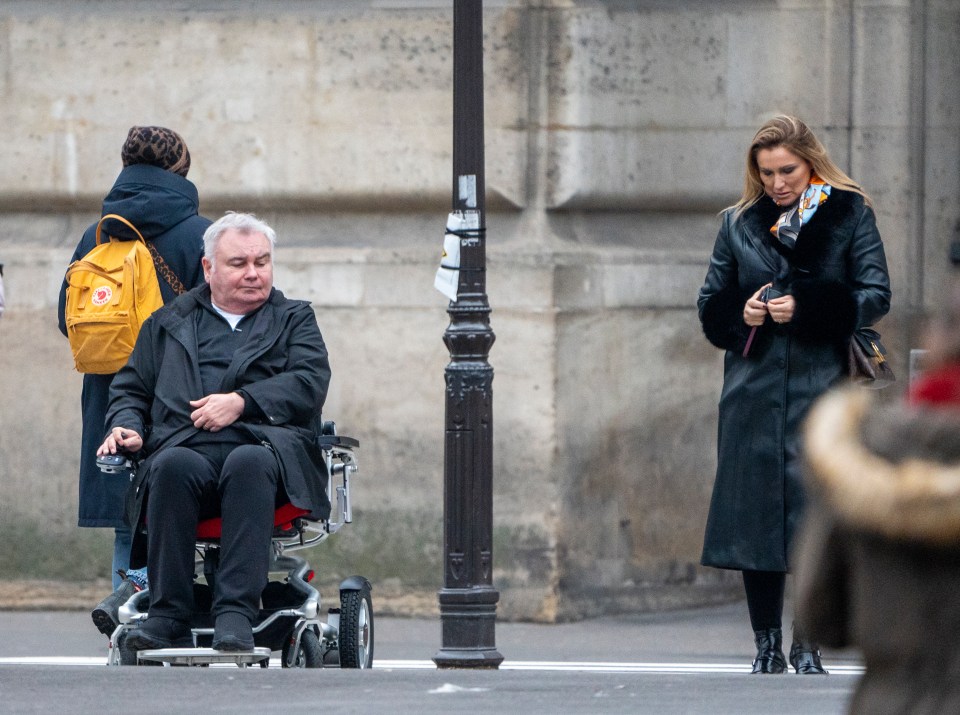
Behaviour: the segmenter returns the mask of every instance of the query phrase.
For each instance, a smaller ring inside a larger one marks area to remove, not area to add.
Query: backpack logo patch
[[[100,286],[93,291],[91,301],[94,305],[101,306],[107,304],[110,300],[113,294],[112,289],[108,286]]]

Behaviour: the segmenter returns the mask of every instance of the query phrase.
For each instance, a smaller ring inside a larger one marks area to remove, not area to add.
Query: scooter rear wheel
[[[373,666],[374,626],[372,603],[370,592],[365,590],[341,590],[341,602],[339,628],[339,652],[341,668],[356,669],[365,669]]]

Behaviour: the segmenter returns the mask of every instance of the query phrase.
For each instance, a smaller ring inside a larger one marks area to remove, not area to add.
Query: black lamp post
[[[499,594],[492,584],[492,368],[487,359],[495,337],[490,327],[485,278],[485,221],[482,0],[454,0],[453,131],[453,213],[459,220],[460,257],[457,299],[449,304],[450,323],[443,338],[452,358],[445,371],[446,390],[444,464],[444,587],[438,593],[442,630],[442,646],[432,659],[441,668],[497,668],[504,658],[495,647],[495,617]]]

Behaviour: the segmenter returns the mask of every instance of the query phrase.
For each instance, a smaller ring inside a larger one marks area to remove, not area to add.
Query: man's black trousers
[[[286,499],[283,488],[278,490],[281,468],[273,451],[262,445],[228,443],[211,443],[167,448],[155,455],[148,479],[147,505],[148,573],[151,594],[149,615],[172,618],[190,623],[194,609],[193,584],[197,524],[200,520],[220,515],[222,519],[220,564],[214,586],[212,613],[214,617],[227,612],[241,613],[254,622],[258,614],[260,596],[267,582],[274,511],[277,502]]]

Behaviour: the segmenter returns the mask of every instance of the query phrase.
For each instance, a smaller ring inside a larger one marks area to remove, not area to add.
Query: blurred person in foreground
[[[858,647],[867,666],[850,706],[853,713],[960,713],[960,563],[960,284],[955,284],[944,312],[930,323],[925,334],[925,372],[911,386],[903,404],[879,407],[871,392],[854,388],[830,394],[815,405],[805,428],[805,454],[812,500],[797,550],[797,614],[812,637],[831,647]]]
[[[757,132],[747,150],[744,190],[738,203],[724,211],[706,278],[698,297],[698,311],[706,338],[725,351],[723,386],[719,404],[717,471],[705,533],[701,564],[741,571],[756,651],[753,674],[780,674],[788,669],[783,650],[782,619],[786,577],[791,568],[790,550],[804,504],[798,439],[800,426],[814,400],[846,377],[848,340],[857,328],[872,325],[889,311],[890,289],[885,255],[871,203],[860,186],[837,167],[810,128],[798,118],[782,115],[767,121]],[[794,625],[788,660],[798,674],[824,674],[818,646]]]

